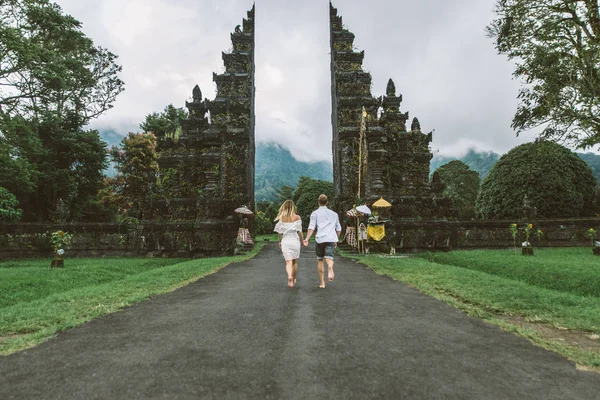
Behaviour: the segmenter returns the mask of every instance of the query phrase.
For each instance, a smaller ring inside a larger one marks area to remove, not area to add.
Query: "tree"
[[[81,30],[81,23],[69,15],[63,14],[60,6],[47,0],[5,0],[0,5],[0,88],[0,114],[13,117],[17,115],[35,119],[44,119],[46,113],[76,119],[76,125],[82,126],[111,107],[116,97],[123,89],[123,82],[117,77],[122,68],[115,63],[116,56],[103,48],[94,46],[93,42]]]
[[[294,191],[292,199],[296,205],[298,212],[302,219],[304,228],[308,226],[310,215],[318,206],[318,198],[320,194],[325,194],[330,200],[329,207],[333,208],[331,202],[333,198],[333,183],[331,182],[319,180],[315,180],[308,177],[301,177],[298,182],[297,189]]]
[[[156,136],[152,133],[131,133],[123,139],[121,148],[113,147],[110,151],[111,158],[116,165],[117,175],[113,178],[108,178],[106,186],[102,194],[102,203],[110,207],[117,207],[124,214],[138,218],[143,216],[145,202],[150,199],[156,183],[156,176],[159,168],[158,163],[158,155],[156,149]]]
[[[519,132],[539,126],[544,126],[541,138],[572,144],[582,149],[600,143],[600,18],[598,0],[498,0],[495,11],[498,17],[487,28],[487,35],[494,40],[496,49],[516,63],[515,77],[523,80],[525,84],[518,96],[520,103],[511,126]]]
[[[0,187],[0,221],[18,222],[22,215],[22,211],[19,207],[19,203],[15,196],[3,187]]]
[[[444,184],[443,196],[450,198],[456,211],[457,218],[467,220],[475,218],[475,204],[479,189],[480,181],[479,174],[471,169],[462,161],[455,160],[438,168],[436,171],[440,177],[440,181]]]
[[[500,158],[483,182],[477,199],[476,210],[478,217],[484,219],[520,219],[524,217],[523,205],[526,195],[531,207],[537,209],[537,217],[545,218],[577,217],[594,215],[594,197],[596,182],[591,170],[576,154],[562,146],[548,141],[538,141],[517,146]]]
[[[160,113],[155,112],[146,116],[144,121],[140,125],[140,129],[144,132],[153,132],[158,139],[166,136],[171,136],[174,138],[178,138],[181,133],[181,120],[188,118],[188,111],[184,108],[177,108],[170,104],[165,107],[165,109]]]
[[[294,188],[286,185],[284,185],[277,189],[275,191],[275,202],[280,205],[285,201],[293,198],[294,190]]]
[[[53,220],[59,208],[69,210],[69,219],[76,219],[83,216],[102,181],[102,169],[106,168],[107,152],[96,131],[83,129],[87,123],[109,109],[124,85],[117,75],[122,68],[115,63],[116,56],[105,49],[96,46],[81,30],[81,23],[72,17],[64,14],[59,6],[47,0],[7,0],[0,3],[0,184],[18,196],[24,209],[24,220]]]

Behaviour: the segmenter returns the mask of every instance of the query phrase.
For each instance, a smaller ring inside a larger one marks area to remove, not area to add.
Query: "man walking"
[[[334,278],[334,250],[337,246],[341,230],[338,214],[327,208],[328,200],[326,194],[321,194],[318,200],[319,208],[313,212],[310,217],[310,221],[306,238],[303,242],[304,246],[308,246],[308,242],[316,228],[317,229],[316,238],[316,253],[318,261],[318,271],[320,279],[320,288],[325,288],[324,271],[324,258],[328,266],[328,280],[331,282]]]

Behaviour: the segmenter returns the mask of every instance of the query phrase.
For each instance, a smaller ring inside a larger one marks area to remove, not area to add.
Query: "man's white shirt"
[[[324,206],[318,207],[318,209],[311,213],[309,226],[308,229],[314,231],[316,226],[317,231],[315,239],[317,243],[334,242],[338,242],[338,236],[336,231],[341,231],[341,226],[339,220],[338,214]]]

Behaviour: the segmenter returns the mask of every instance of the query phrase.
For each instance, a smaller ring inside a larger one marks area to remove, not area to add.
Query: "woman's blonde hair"
[[[285,222],[282,220],[287,220],[287,222],[293,222],[293,218],[296,213],[296,207],[293,201],[291,200],[287,200],[280,206],[277,217],[273,220],[276,221],[280,220],[278,221]]]

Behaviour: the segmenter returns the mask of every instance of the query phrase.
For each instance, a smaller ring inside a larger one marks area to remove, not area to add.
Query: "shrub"
[[[578,217],[595,215],[594,204],[596,181],[590,168],[573,152],[558,144],[546,141],[538,141],[518,146],[502,156],[482,183],[476,204],[477,217],[485,219],[516,219],[523,218],[523,201],[526,194],[531,204],[537,211],[537,217],[544,218]]]

